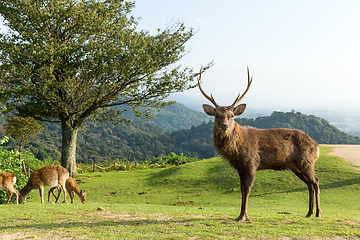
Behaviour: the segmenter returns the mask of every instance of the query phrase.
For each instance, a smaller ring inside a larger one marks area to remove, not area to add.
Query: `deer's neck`
[[[26,197],[30,192],[33,188],[29,182],[28,182],[26,186],[21,190],[19,194],[20,194],[20,197],[23,201]]]
[[[82,191],[80,189],[77,185],[75,188],[74,186],[71,190],[75,192],[79,197],[81,196],[80,192]]]
[[[244,143],[244,133],[241,127],[236,123],[233,129],[226,131],[228,132],[223,132],[221,129],[214,125],[213,130],[213,139],[215,147],[224,158],[228,159],[232,158],[237,155],[239,151],[241,151],[243,143]]]

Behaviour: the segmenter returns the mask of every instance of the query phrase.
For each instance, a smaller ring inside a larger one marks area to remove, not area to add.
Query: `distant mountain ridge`
[[[193,126],[197,126],[203,123],[202,122],[211,120],[211,117],[202,112],[195,111],[188,108],[182,104],[176,103],[165,108],[161,110],[161,111],[154,120],[155,124],[162,129],[167,132],[171,132],[176,130],[185,129],[189,129]]]
[[[188,157],[208,158],[218,155],[212,144],[212,130],[213,120],[209,121],[209,117],[202,113],[191,110],[180,104],[175,104],[164,109],[163,114],[158,116],[153,122],[135,121],[126,124],[96,123],[92,121],[85,122],[83,130],[79,132],[77,146],[77,161],[86,163],[112,161],[119,159],[125,159],[131,161],[139,161],[162,155],[167,155],[173,152],[177,154],[183,153]],[[260,128],[290,128],[299,129],[307,133],[319,143],[340,144],[360,144],[360,138],[349,135],[340,131],[324,119],[311,115],[305,115],[298,112],[292,111],[290,112],[273,112],[270,116],[253,118],[237,118],[236,121],[240,124]],[[39,135],[26,145],[25,149],[32,152],[38,158],[42,160],[49,158],[60,160],[61,148],[61,129],[59,124],[52,124],[44,123],[45,129]],[[0,137],[4,136],[3,128],[5,121],[4,116],[0,116]],[[15,140],[11,140],[3,148],[8,149],[13,149],[17,147]],[[177,130],[180,127],[184,129]]]

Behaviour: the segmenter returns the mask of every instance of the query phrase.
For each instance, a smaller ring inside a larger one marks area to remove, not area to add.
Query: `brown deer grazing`
[[[74,203],[74,192],[78,195],[82,203],[85,204],[85,203],[87,199],[86,191],[80,190],[75,180],[71,177],[69,177],[66,181],[66,182],[65,186],[67,191],[70,196],[71,200],[71,203]],[[48,202],[50,202],[51,193],[56,199],[56,203],[58,202],[61,194],[61,188],[54,187],[50,189],[48,193]],[[55,196],[54,191],[56,189],[58,189],[58,196]]]
[[[15,196],[16,194],[16,202],[18,205],[19,199],[19,195],[18,191],[14,188],[14,186],[16,183],[16,175],[12,173],[6,172],[1,172],[0,175],[0,190],[1,190],[5,189],[8,195],[8,199],[6,203],[7,204],[8,204],[14,192]]]
[[[64,203],[67,203],[66,196],[65,183],[69,176],[68,170],[58,165],[50,165],[35,171],[31,173],[30,177],[25,187],[20,191],[19,198],[19,203],[23,203],[26,197],[30,192],[31,190],[35,189],[39,189],[41,199],[41,203],[44,203],[43,194],[44,196],[44,187],[61,187],[64,192]]]
[[[224,107],[217,104],[213,96],[209,97],[204,91],[201,86],[201,82],[202,68],[198,79],[199,88],[204,97],[214,104],[215,108],[209,105],[204,104],[203,108],[206,114],[216,117],[213,127],[213,140],[215,147],[219,152],[238,172],[240,179],[242,197],[241,212],[236,221],[244,221],[247,217],[247,208],[249,193],[254,182],[256,171],[266,169],[282,170],[289,169],[297,175],[301,180],[307,184],[310,196],[309,203],[309,210],[306,217],[312,216],[314,212],[314,195],[316,198],[316,217],[321,217],[319,180],[314,171],[314,165],[319,156],[319,148],[317,143],[305,133],[299,130],[283,129],[260,129],[249,127],[243,127],[234,121],[234,116],[238,116],[242,114],[246,108],[246,104],[238,105],[247,93],[252,82],[252,78],[247,67],[248,77],[248,85],[246,90],[240,97],[240,93],[234,102],[231,106]]]

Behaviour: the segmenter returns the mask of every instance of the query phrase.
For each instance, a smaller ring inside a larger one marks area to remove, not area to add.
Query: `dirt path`
[[[329,146],[333,148],[333,152],[330,153],[330,155],[332,155],[340,157],[358,166],[360,166],[360,145],[330,145],[324,144],[325,146]]]

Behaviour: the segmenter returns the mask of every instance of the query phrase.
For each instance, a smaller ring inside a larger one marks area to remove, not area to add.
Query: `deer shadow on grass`
[[[340,181],[333,182],[329,183],[320,184],[320,189],[322,190],[326,190],[340,188],[359,184],[360,186],[360,177],[356,178],[353,178]],[[302,188],[298,188],[286,190],[280,190],[271,192],[263,193],[257,193],[250,195],[253,197],[258,197],[275,194],[284,193],[306,192],[308,191],[308,188],[305,186]]]

